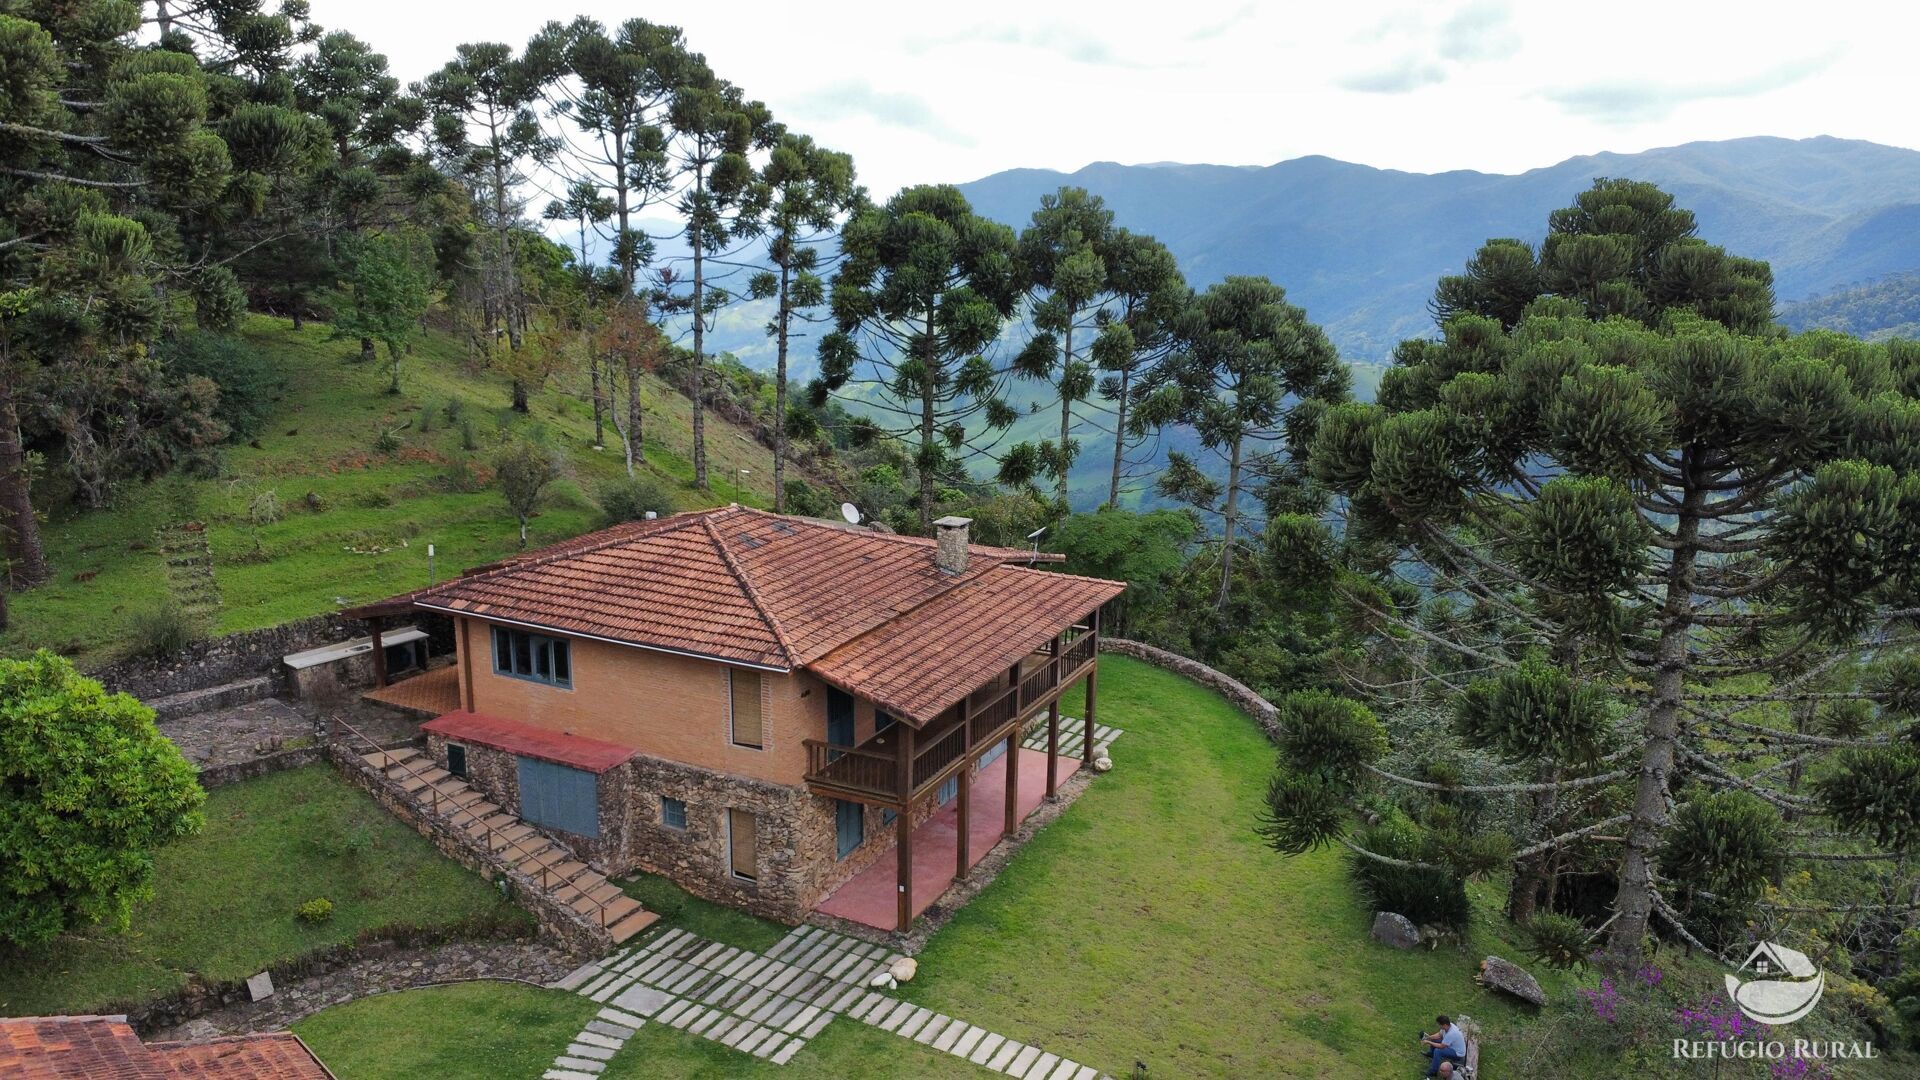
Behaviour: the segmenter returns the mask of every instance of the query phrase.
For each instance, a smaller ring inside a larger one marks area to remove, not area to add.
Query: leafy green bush
[[[1471,903],[1462,877],[1438,865],[1426,865],[1430,851],[1417,829],[1403,819],[1390,819],[1364,830],[1357,842],[1360,846],[1379,855],[1415,865],[1396,865],[1355,853],[1350,860],[1350,869],[1360,890],[1374,910],[1396,912],[1421,925],[1432,925],[1451,932],[1465,932],[1471,919]]]
[[[642,519],[649,510],[664,515],[672,512],[674,505],[672,495],[663,484],[649,476],[636,476],[617,479],[600,488],[596,494],[596,501],[607,525]]]
[[[295,916],[302,922],[317,924],[330,921],[334,913],[334,905],[331,900],[324,898],[315,898],[300,905]]]
[[[232,440],[247,440],[261,433],[275,400],[285,387],[281,376],[265,364],[265,357],[232,336],[197,331],[159,342],[154,351],[164,366],[178,376],[202,376],[217,385],[220,394],[213,408],[214,416],[227,427]]]
[[[1559,970],[1570,970],[1586,967],[1591,950],[1591,931],[1577,919],[1559,913],[1537,913],[1522,926],[1527,937],[1529,955],[1549,967]]]
[[[126,633],[127,653],[133,657],[164,658],[177,654],[204,636],[206,627],[173,603],[169,601],[136,613],[129,619]]]
[[[813,517],[824,517],[833,512],[831,501],[826,493],[800,479],[789,479],[784,484],[785,506],[787,513]]]

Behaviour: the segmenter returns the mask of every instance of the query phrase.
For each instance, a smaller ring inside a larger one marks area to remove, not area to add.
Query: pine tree
[[[1001,377],[984,354],[1013,313],[1020,293],[1013,230],[975,214],[962,193],[949,185],[906,188],[882,206],[864,210],[847,223],[840,236],[844,259],[830,294],[836,329],[821,340],[821,375],[809,390],[815,407],[823,406],[829,394],[850,385],[874,391],[867,403],[897,420],[893,426],[867,418],[856,421],[855,438],[863,442],[882,435],[914,443],[919,481],[918,516],[922,531],[931,534],[937,478],[969,444],[973,420],[984,419],[987,428],[1004,428],[1016,418],[1001,396]]]
[[[755,299],[774,299],[776,308],[767,328],[776,346],[773,485],[776,513],[786,511],[785,472],[790,425],[788,363],[795,322],[826,301],[826,287],[820,272],[822,246],[843,215],[864,202],[866,192],[855,184],[851,157],[819,147],[809,137],[788,133],[774,146],[761,177],[771,196],[764,231],[768,259],[777,270],[756,274],[749,290]]]
[[[1133,411],[1139,397],[1155,384],[1154,370],[1177,349],[1175,328],[1192,295],[1171,252],[1153,238],[1114,229],[1105,261],[1114,298],[1111,309],[1102,311],[1092,349],[1093,360],[1103,374],[1099,386],[1100,396],[1112,404],[1114,448],[1106,506],[1117,508],[1129,465],[1128,456],[1154,429]]]

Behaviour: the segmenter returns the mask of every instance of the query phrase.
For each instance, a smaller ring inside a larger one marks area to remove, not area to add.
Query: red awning
[[[637,749],[602,740],[555,731],[494,716],[456,710],[422,725],[422,730],[457,741],[485,746],[596,773],[603,773],[635,756]]]

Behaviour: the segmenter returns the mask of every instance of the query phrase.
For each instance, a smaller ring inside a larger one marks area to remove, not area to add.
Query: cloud
[[[1517,52],[1521,44],[1521,38],[1512,25],[1512,12],[1503,0],[1474,0],[1441,24],[1437,34],[1439,55],[1449,60],[1468,61],[1505,59]]]
[[[1336,83],[1342,88],[1359,92],[1391,94],[1405,93],[1442,82],[1448,77],[1445,66],[1431,59],[1415,54],[1408,54],[1385,66],[1339,79]]]
[[[833,82],[801,95],[793,103],[803,114],[825,121],[864,118],[889,126],[904,128],[956,146],[969,147],[975,145],[976,139],[945,122],[925,99],[913,93],[880,90],[864,80],[855,78]]]
[[[1198,42],[1212,40],[1223,36],[1237,27],[1255,14],[1258,6],[1250,3],[1243,6],[1223,19],[1215,22],[1197,27],[1186,34],[1184,39],[1190,42]]]
[[[1125,59],[1118,54],[1107,41],[1073,25],[1054,23],[1032,28],[1009,26],[983,26],[937,35],[918,35],[908,38],[903,44],[908,52],[918,55],[946,47],[970,44],[987,44],[1028,48],[1051,53],[1074,62],[1091,65],[1136,68],[1154,66]]]
[[[1662,120],[1682,104],[1704,100],[1752,97],[1777,90],[1809,78],[1830,66],[1844,50],[1837,47],[1827,52],[1791,61],[1747,75],[1685,83],[1658,82],[1653,80],[1609,81],[1544,91],[1542,95],[1569,113],[1615,124]]]

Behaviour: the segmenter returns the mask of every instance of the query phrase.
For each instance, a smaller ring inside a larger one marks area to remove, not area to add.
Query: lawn
[[[267,626],[427,584],[427,544],[435,544],[440,578],[503,556],[516,547],[517,530],[498,489],[458,476],[462,468],[484,480],[507,432],[536,434],[563,457],[566,476],[550,488],[530,539],[536,544],[572,537],[599,524],[593,491],[625,472],[617,444],[593,451],[591,406],[552,387],[533,395],[530,417],[511,412],[507,380],[469,366],[452,338],[429,334],[406,361],[402,395],[388,395],[386,365],[349,362],[358,349],[319,324],[295,332],[285,320],[252,315],[241,336],[284,381],[284,392],[255,444],[224,447],[224,475],[197,479],[178,474],[124,488],[108,510],[89,513],[57,510],[45,528],[45,542],[57,574],[50,583],[13,598],[13,628],[0,636],[0,652],[13,655],[41,645],[88,663],[112,658],[131,615],[159,605],[166,595],[160,560],[151,548],[156,528],[175,521],[206,521],[223,605],[213,630],[224,633]],[[707,417],[713,492],[692,489],[690,401],[662,383],[650,380],[643,395],[649,474],[668,486],[681,509],[735,502],[770,505],[771,453],[716,415]],[[378,432],[398,428],[399,448],[384,453],[374,449]],[[280,518],[256,523],[253,508],[269,498],[279,506]]]
[[[1252,828],[1274,752],[1252,721],[1214,694],[1174,675],[1120,657],[1102,658],[1102,720],[1126,730],[1112,750],[1117,767],[1019,853],[1001,877],[933,938],[904,997],[1123,1077],[1142,1060],[1153,1077],[1258,1076],[1376,1077],[1415,1072],[1410,1035],[1440,1011],[1469,1014],[1487,1025],[1489,1068],[1500,1065],[1500,1035],[1525,1016],[1475,987],[1471,974],[1484,954],[1520,955],[1496,922],[1497,891],[1480,891],[1481,918],[1467,948],[1402,954],[1367,941],[1370,912],[1356,899],[1339,856],[1329,852],[1288,860],[1263,847]],[[783,1068],[767,1066],[683,1032],[649,1028],[613,1061],[608,1077],[878,1077],[989,1076],[986,1071],[850,1021],[839,1021]],[[378,1029],[386,1011],[415,1007],[403,997],[362,1004],[352,1025],[333,1009],[299,1029],[324,1057]],[[687,903],[665,921],[736,941],[759,932],[751,923],[722,927],[706,906]],[[416,1075],[350,1056],[331,1063],[345,1080]],[[1549,995],[1570,992],[1565,979],[1540,971]],[[483,992],[475,1023],[492,1026]]]
[[[159,851],[154,898],[136,906],[127,934],[92,931],[63,938],[43,953],[11,957],[0,968],[0,1015],[103,1012],[177,989],[193,974],[212,980],[240,979],[281,961],[387,926],[532,925],[526,914],[504,902],[487,882],[447,858],[325,765],[315,765],[218,788],[208,794],[205,831]],[[300,903],[322,896],[336,905],[330,921],[315,925],[294,918]]]

